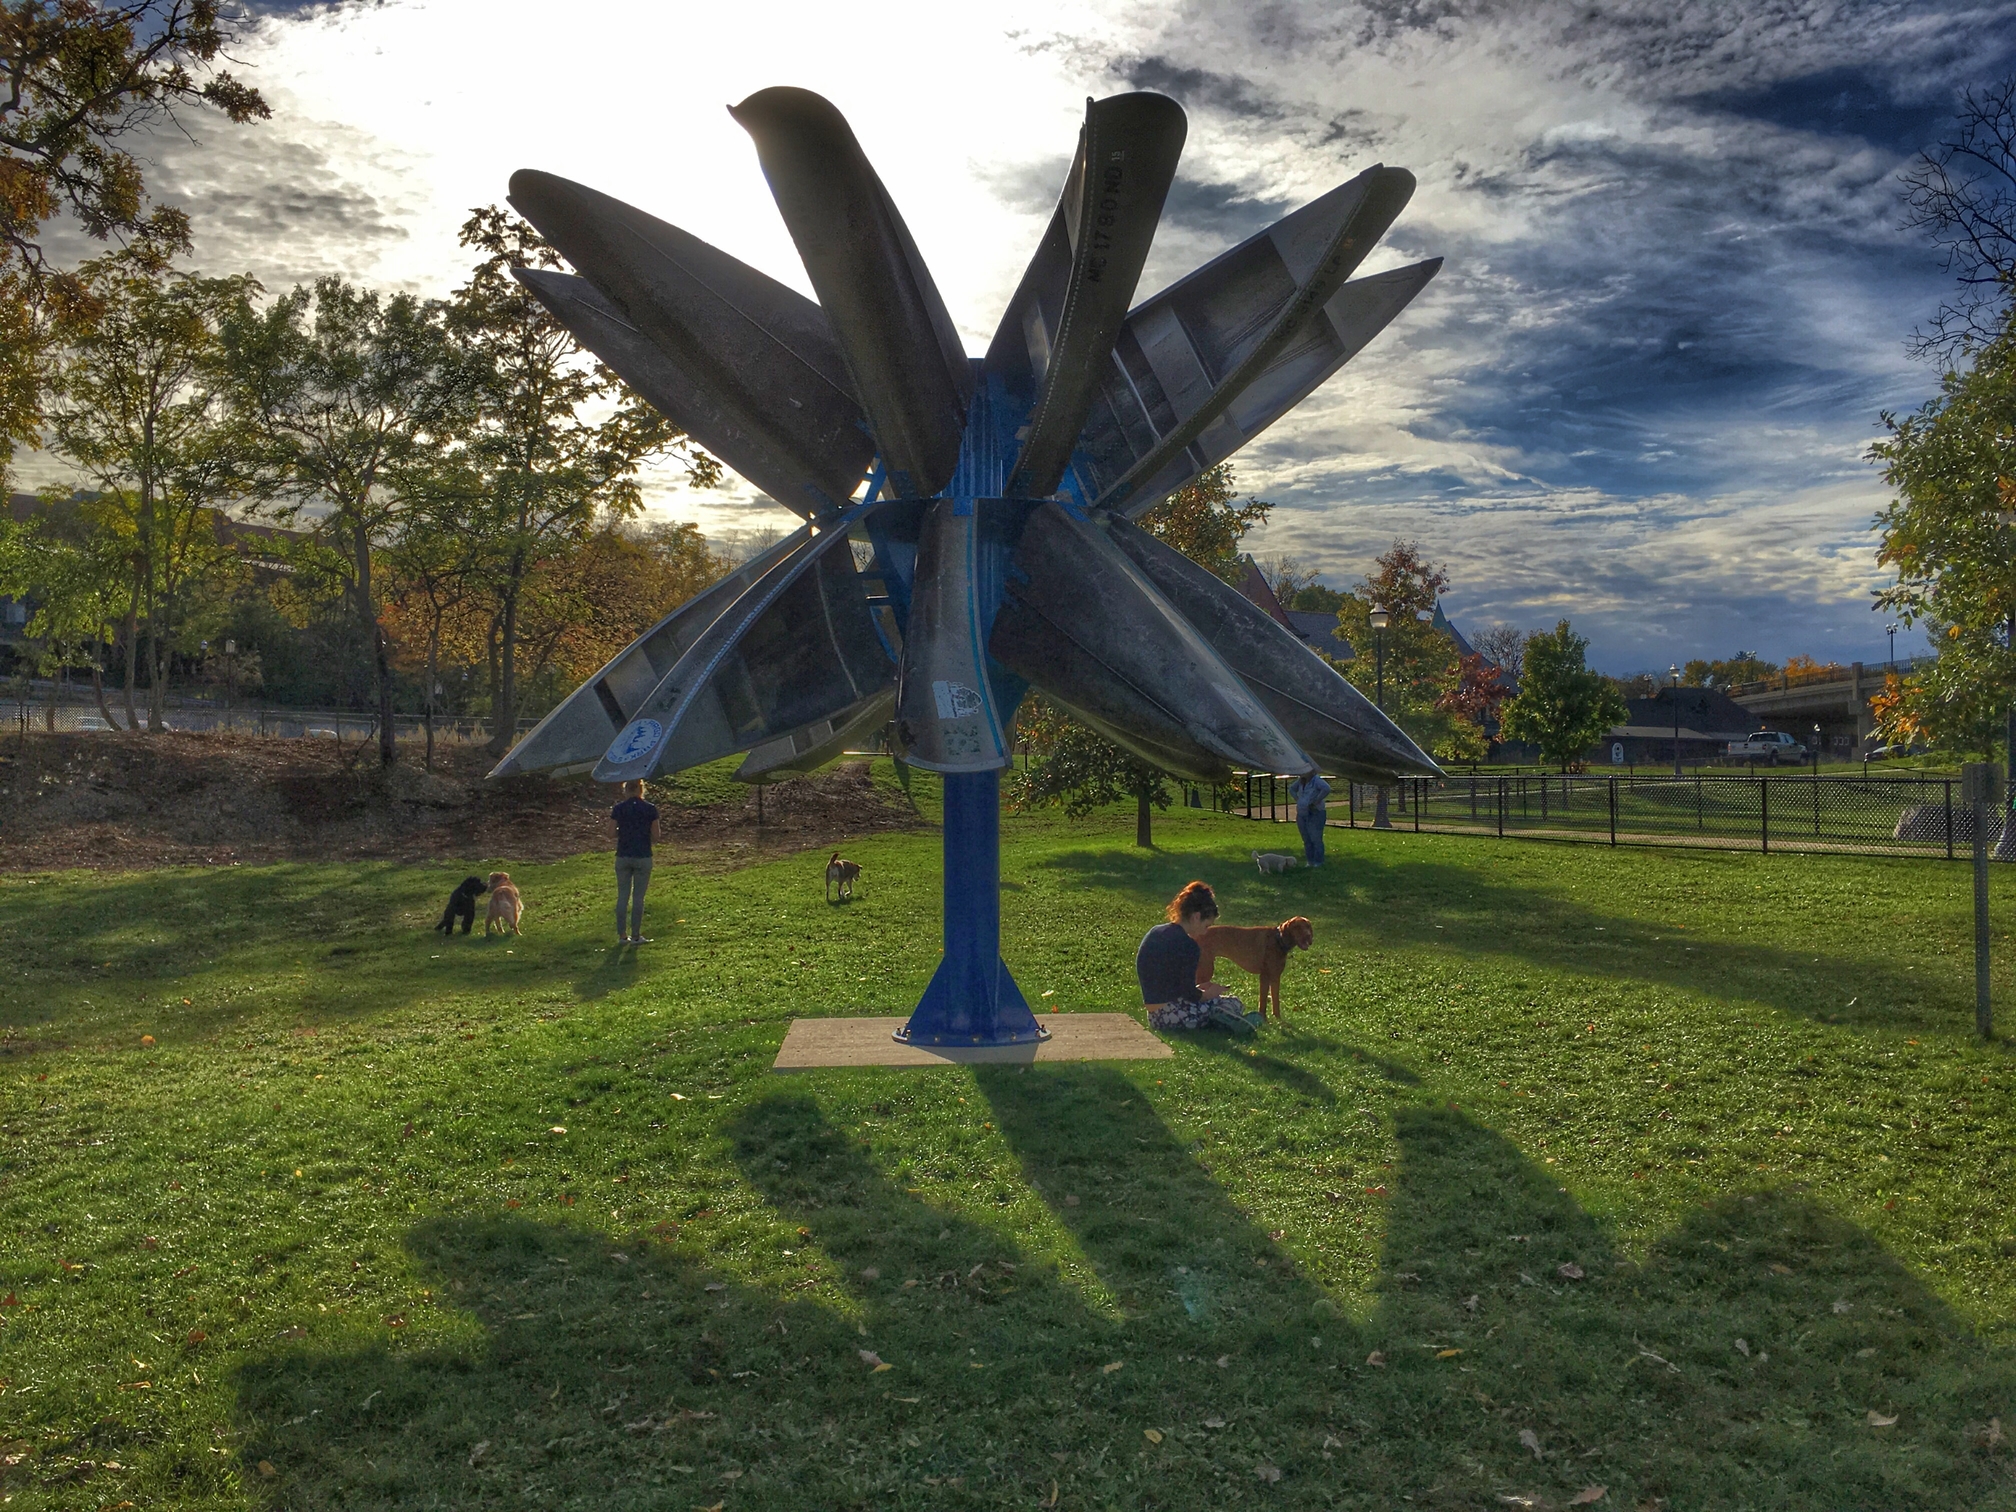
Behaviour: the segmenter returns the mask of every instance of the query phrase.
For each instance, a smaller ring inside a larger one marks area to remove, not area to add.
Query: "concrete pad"
[[[829,1067],[924,1066],[955,1064],[1025,1064],[1029,1062],[1172,1059],[1174,1050],[1131,1015],[1116,1013],[1041,1014],[1040,1022],[1052,1037],[1039,1043],[999,1047],[911,1046],[892,1038],[908,1017],[841,1017],[793,1020],[772,1069],[781,1072]]]

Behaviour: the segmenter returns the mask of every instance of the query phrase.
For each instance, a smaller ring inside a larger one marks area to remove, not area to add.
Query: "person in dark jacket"
[[[1152,1029],[1194,1029],[1213,1022],[1240,1032],[1255,1032],[1239,1000],[1226,995],[1217,982],[1198,983],[1195,979],[1201,954],[1199,940],[1217,919],[1219,911],[1211,888],[1202,881],[1191,881],[1166,908],[1166,922],[1149,930],[1138,948],[1135,968]]]
[[[652,841],[659,810],[645,799],[641,780],[623,783],[623,798],[611,810],[610,819],[616,835],[616,924],[619,946],[650,943],[641,933],[645,896],[653,866]],[[626,934],[626,908],[629,917]]]
[[[1325,829],[1327,822],[1326,800],[1332,789],[1319,773],[1313,771],[1296,780],[1291,789],[1296,805],[1297,823],[1304,849],[1306,865],[1313,867],[1323,864],[1325,857]]]

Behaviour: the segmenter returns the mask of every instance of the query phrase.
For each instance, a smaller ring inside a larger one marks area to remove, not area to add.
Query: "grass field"
[[[1158,820],[1158,852],[1131,849],[1131,816],[1008,822],[1003,948],[1030,998],[1066,1012],[1127,1006],[1134,944],[1181,881],[1212,879],[1233,923],[1310,915],[1317,948],[1289,968],[1290,1023],[1249,1044],[1197,1035],[1163,1063],[772,1075],[767,1064],[793,1015],[907,1009],[936,963],[936,837],[890,834],[847,848],[867,869],[852,906],[820,900],[822,854],[711,874],[660,864],[644,951],[609,951],[607,857],[513,869],[530,905],[522,940],[441,939],[426,929],[461,869],[359,865],[0,878],[0,1459],[0,1500],[13,1508],[289,1507],[902,1508],[1504,1507],[1841,1508],[2016,1507],[2015,1221],[2008,1212],[2011,1059],[1972,1042],[1968,872],[1932,862],[1599,849],[1408,834],[1335,833],[1328,869],[1261,879],[1245,858],[1260,827],[1183,812]]]

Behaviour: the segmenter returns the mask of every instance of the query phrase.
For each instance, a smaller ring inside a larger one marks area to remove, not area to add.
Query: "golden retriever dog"
[[[1196,981],[1201,984],[1210,981],[1217,960],[1226,959],[1260,978],[1259,1008],[1264,1016],[1271,998],[1274,1018],[1282,1018],[1280,982],[1291,952],[1295,949],[1309,950],[1313,944],[1313,926],[1308,918],[1296,915],[1277,926],[1243,927],[1212,925],[1201,941]]]
[[[502,925],[505,931],[513,935],[521,934],[520,921],[524,907],[519,893],[506,873],[499,872],[488,875],[489,898],[485,923],[485,936],[490,936],[494,926]]]
[[[835,901],[835,890],[837,885],[839,901],[848,901],[852,898],[855,884],[861,873],[860,864],[842,858],[839,852],[835,850],[826,868],[826,890],[828,903]]]

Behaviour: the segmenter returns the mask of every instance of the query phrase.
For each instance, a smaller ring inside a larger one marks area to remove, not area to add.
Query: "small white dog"
[[[1250,853],[1261,874],[1277,874],[1302,864],[1296,857],[1279,853],[1263,853],[1258,851]]]

